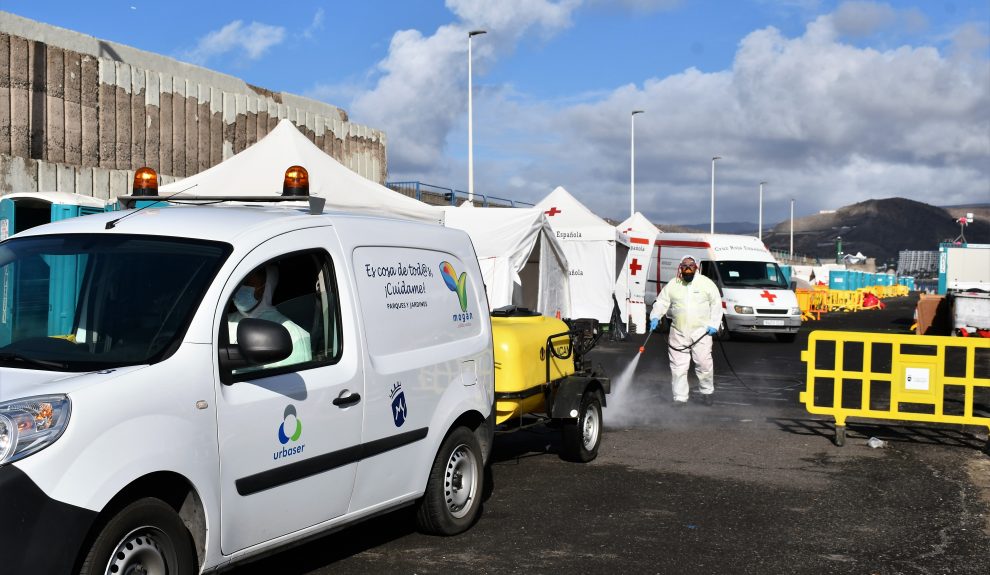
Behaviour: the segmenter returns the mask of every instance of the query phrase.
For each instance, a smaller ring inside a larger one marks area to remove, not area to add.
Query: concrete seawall
[[[165,183],[203,171],[260,140],[283,118],[291,119],[316,145],[356,173],[382,184],[387,178],[386,141],[384,132],[349,122],[346,111],[323,102],[252,86],[237,78],[155,54],[0,12],[0,194],[16,191],[66,191],[105,198],[127,193],[134,170],[145,165],[157,169]]]

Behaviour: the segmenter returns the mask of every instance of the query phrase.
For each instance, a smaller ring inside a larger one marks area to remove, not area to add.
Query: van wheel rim
[[[599,411],[590,405],[585,414],[582,431],[583,445],[585,449],[589,451],[593,449],[597,442],[600,430],[600,420]]]
[[[158,528],[147,526],[133,530],[125,536],[116,547],[107,565],[105,573],[109,575],[167,575],[171,572],[170,567],[175,565],[175,554],[170,541],[163,531]]]
[[[460,444],[453,450],[448,460],[445,471],[444,488],[445,499],[448,510],[454,518],[463,518],[470,512],[476,494],[478,481],[477,460],[474,454],[465,444]]]

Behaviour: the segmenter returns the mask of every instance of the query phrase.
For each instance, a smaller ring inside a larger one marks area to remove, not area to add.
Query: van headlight
[[[54,395],[28,398],[0,403],[0,465],[19,460],[43,449],[58,439],[66,427],[70,412],[70,399],[64,395]]]
[[[749,306],[745,306],[735,305],[734,307],[734,311],[739,314],[753,314],[754,312],[753,307]]]
[[[790,315],[801,315],[802,313],[800,307],[792,307],[790,310]]]

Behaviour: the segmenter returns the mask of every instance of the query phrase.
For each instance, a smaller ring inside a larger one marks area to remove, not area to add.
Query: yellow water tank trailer
[[[548,382],[557,380],[575,373],[574,355],[572,351],[568,325],[560,320],[540,315],[514,315],[503,317],[492,315],[492,326],[494,345],[496,408],[496,425],[528,413],[542,413],[546,412],[545,393]],[[548,353],[547,344],[550,337],[556,353]],[[547,360],[549,364],[549,380],[547,376]]]

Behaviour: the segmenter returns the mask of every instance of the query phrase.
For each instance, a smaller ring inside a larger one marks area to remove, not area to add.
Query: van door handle
[[[338,397],[332,401],[333,405],[343,408],[348,407],[357,403],[360,401],[361,397],[358,393],[353,393],[346,396],[342,396]]]

